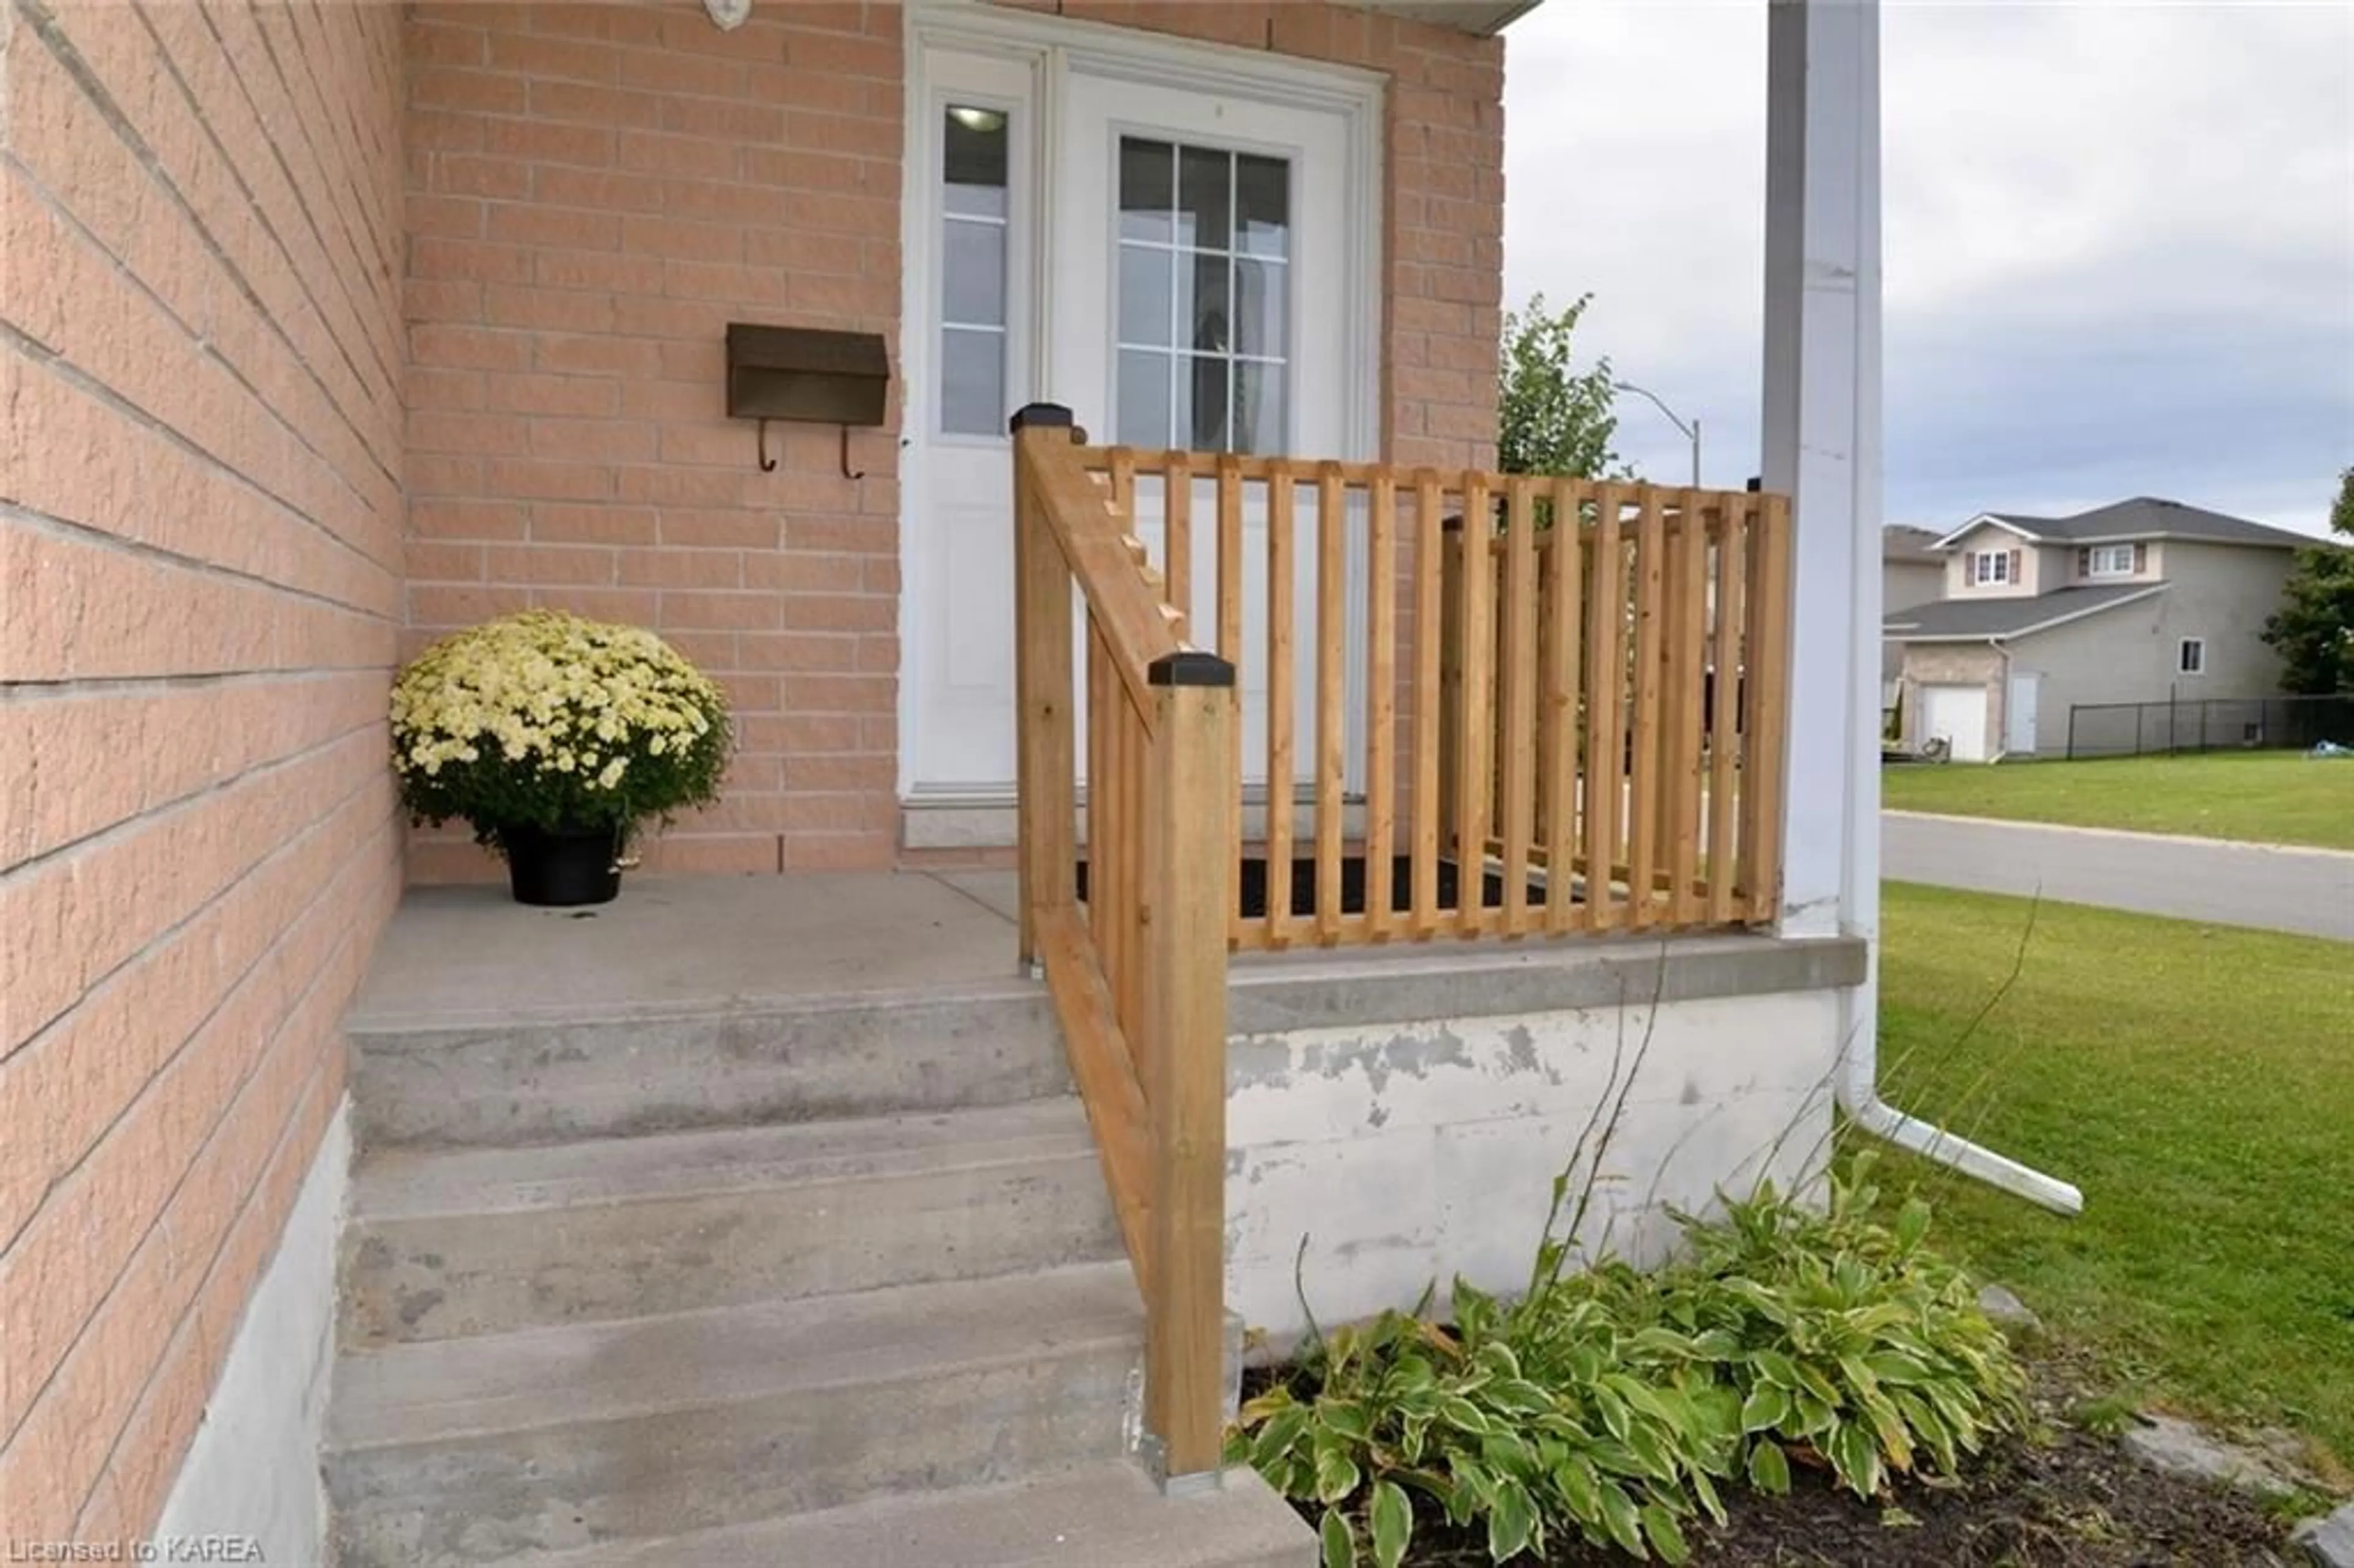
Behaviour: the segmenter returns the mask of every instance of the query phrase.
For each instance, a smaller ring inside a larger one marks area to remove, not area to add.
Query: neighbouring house
[[[1312,1563],[1298,1520],[1216,1455],[1235,1360],[1298,1339],[1297,1263],[1327,1321],[1369,1314],[1458,1273],[1494,1288],[1524,1277],[1554,1175],[1598,1105],[1621,1104],[1592,1234],[1644,1258],[1721,1188],[1818,1173],[1837,1097],[1856,1124],[2064,1208],[2073,1191],[1890,1110],[1873,1092],[1874,731],[1880,343],[1878,8],[1867,0],[1775,0],[1768,26],[1762,491],[1748,494],[1490,475],[1501,278],[1503,0],[387,4],[21,0],[0,13],[0,1517],[11,1540],[128,1556],[211,1534],[283,1563],[779,1562],[1035,1560],[1062,1540],[1093,1563]],[[405,828],[386,761],[389,674],[436,633],[530,604],[652,626],[726,685],[742,739],[723,802],[654,836],[620,902],[578,918],[514,906],[470,842]],[[730,418],[735,372],[816,376],[837,423]],[[1646,1077],[1622,1096],[1614,1065],[1629,1036],[1649,1041]],[[2170,580],[2198,544],[2153,533]]]
[[[1913,739],[1943,738],[1956,760],[1978,761],[2063,750],[2072,707],[2266,697],[2278,692],[2279,662],[2260,637],[2265,620],[2277,608],[2296,549],[2313,541],[2304,535],[2169,500],[2138,497],[2063,517],[1981,514],[1935,542],[1945,573],[1942,595],[1928,602],[1886,610],[1882,624],[1888,641],[1900,648],[1903,735]]]
[[[1946,559],[1938,550],[1939,535],[1933,531],[1906,524],[1888,524],[1882,532],[1882,603],[1890,614],[1943,598],[1947,574]],[[1901,643],[1882,641],[1882,679],[1893,700],[1901,671],[1903,653]]]

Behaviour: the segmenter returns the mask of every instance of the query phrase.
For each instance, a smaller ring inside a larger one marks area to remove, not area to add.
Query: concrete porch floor
[[[835,874],[727,878],[629,876],[614,903],[581,909],[541,909],[514,904],[504,884],[413,888],[407,893],[381,943],[349,1021],[371,1028],[444,1026],[485,1020],[605,1018],[790,999],[796,1001],[1001,982],[1017,978],[1016,874],[1005,872]]]
[[[1013,871],[824,873],[735,877],[629,876],[614,903],[583,909],[539,909],[514,904],[503,883],[411,888],[403,897],[347,1022],[360,1030],[460,1029],[514,1022],[619,1022],[640,1017],[705,1014],[753,1005],[904,996],[912,1005],[959,991],[1004,995],[1033,984],[1016,963],[1018,877]],[[1792,940],[1764,934],[1722,933],[1418,943],[1238,955],[1232,960],[1231,1025],[1237,1033],[1320,1024],[1670,1001],[1856,984],[1864,973],[1863,944],[1851,938]]]

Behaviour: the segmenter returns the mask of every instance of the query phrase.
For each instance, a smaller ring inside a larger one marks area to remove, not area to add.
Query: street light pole
[[[1647,389],[1630,383],[1619,381],[1611,384],[1614,391],[1634,393],[1647,399],[1664,415],[1676,429],[1689,439],[1691,450],[1691,485],[1695,490],[1701,487],[1702,451],[1700,422],[1696,418],[1687,424],[1655,394]]]

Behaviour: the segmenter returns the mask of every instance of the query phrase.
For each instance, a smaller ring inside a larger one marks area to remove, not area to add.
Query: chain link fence
[[[2324,740],[2354,747],[2354,694],[2232,699],[2204,699],[2137,704],[2073,705],[2069,710],[2066,752],[2068,758],[2177,754],[2240,749],[2307,749]]]

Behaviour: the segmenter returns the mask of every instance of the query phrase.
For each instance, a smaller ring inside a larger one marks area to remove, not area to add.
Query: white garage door
[[[1959,761],[1983,762],[1987,757],[1988,692],[1983,685],[1925,684],[1920,688],[1919,698],[1922,740],[1943,738],[1949,743],[1951,758]]]

